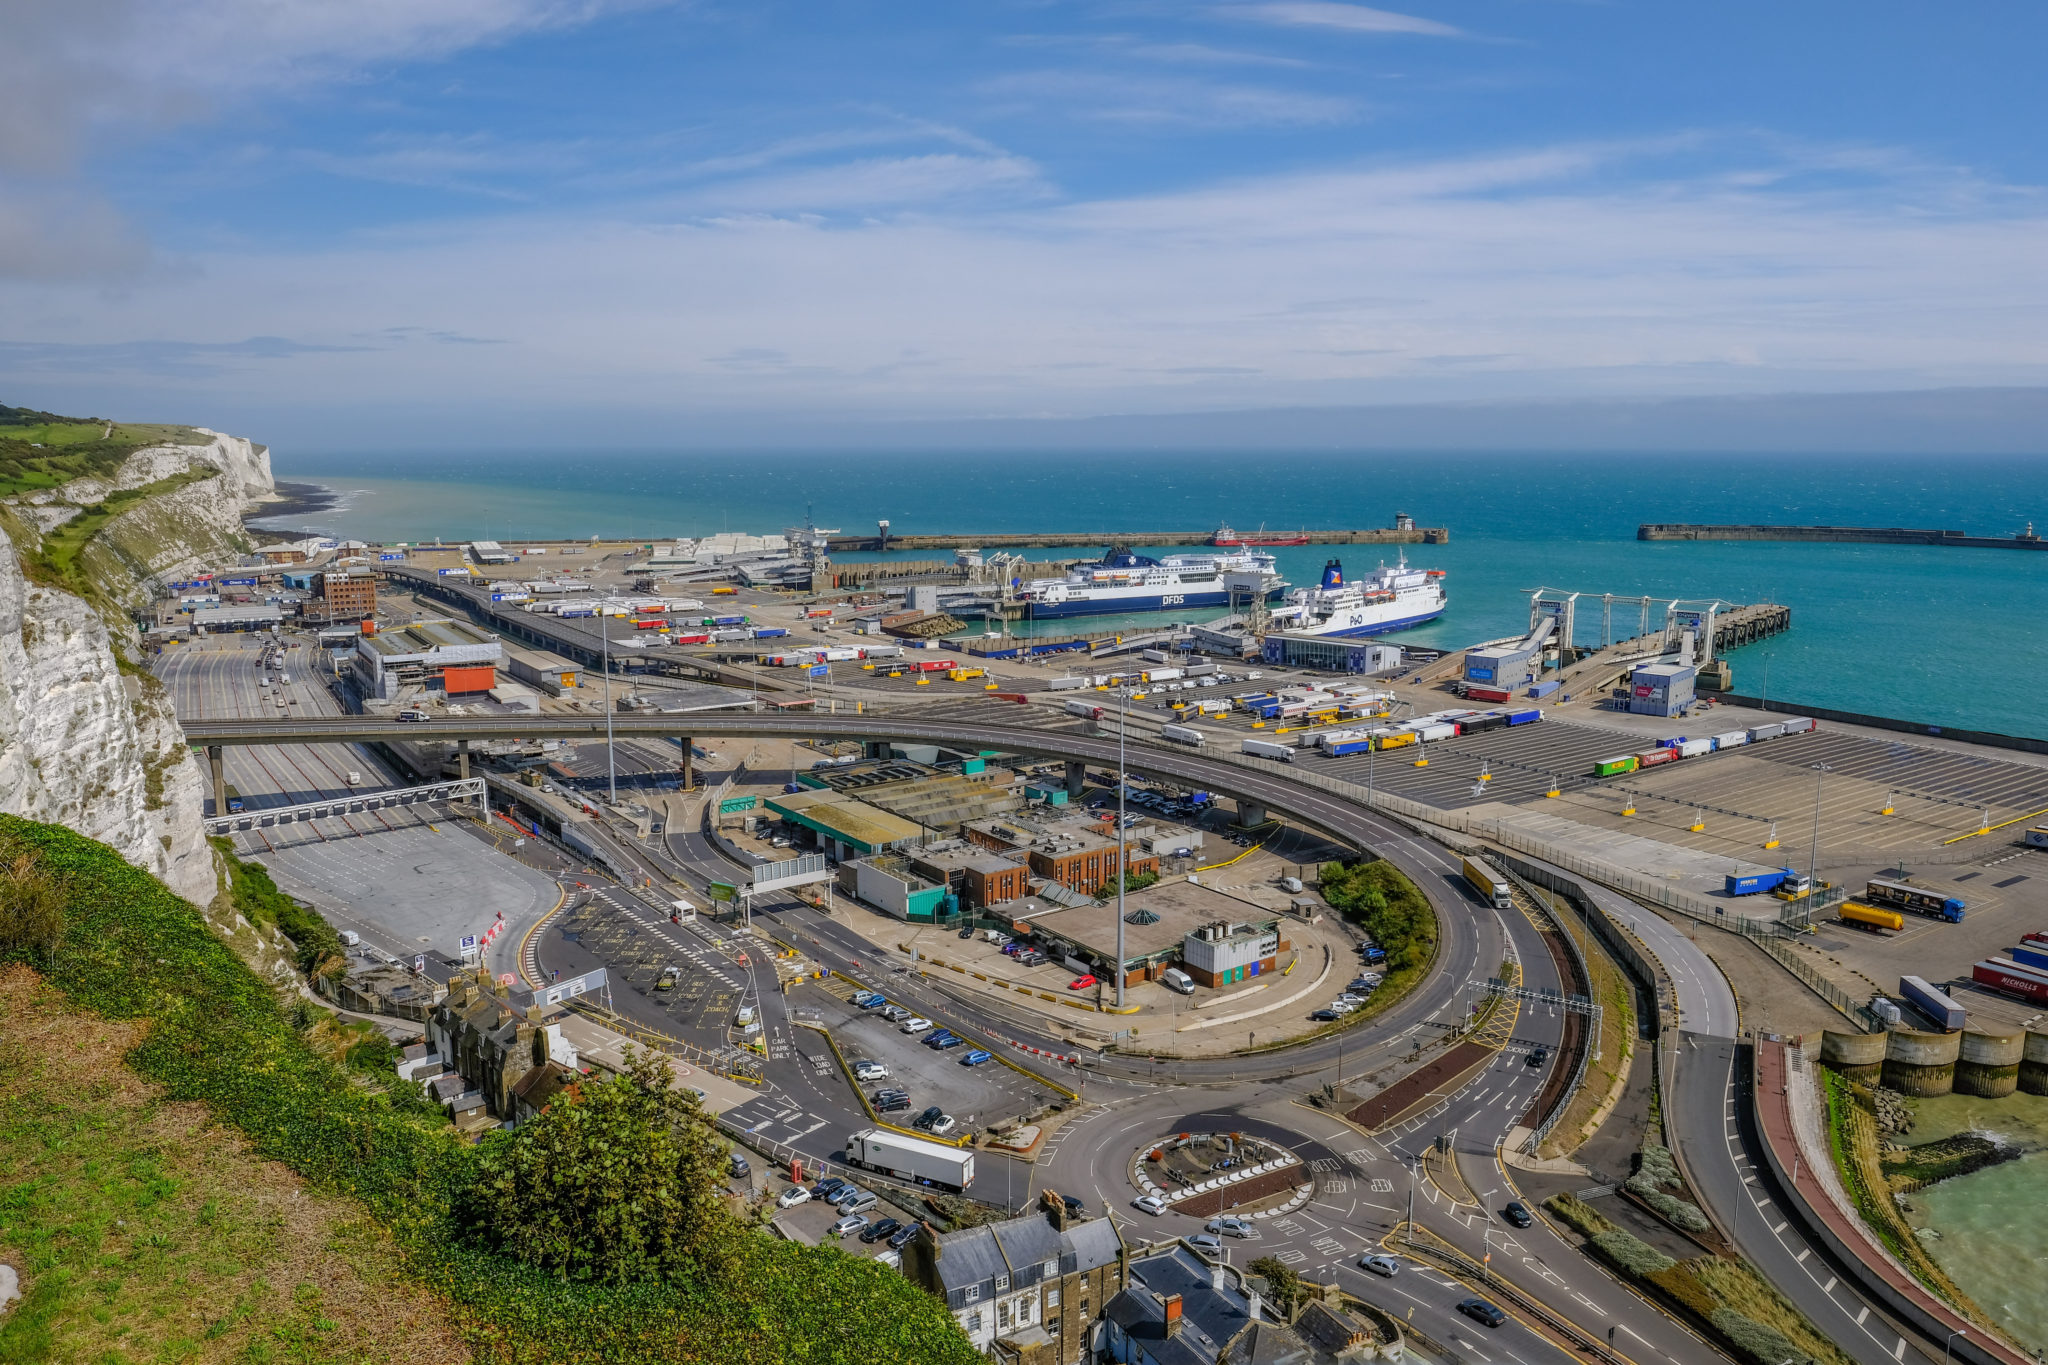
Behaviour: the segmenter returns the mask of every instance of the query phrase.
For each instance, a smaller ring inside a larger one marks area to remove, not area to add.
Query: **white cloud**
[[[1358,116],[1358,104],[1350,99],[1263,86],[1101,71],[1048,69],[1004,74],[983,83],[980,91],[1000,101],[1016,101],[1045,114],[1082,120],[1201,128],[1221,127],[1319,126],[1348,122]]]
[[[1359,33],[1401,34],[1446,37],[1463,37],[1462,31],[1452,26],[1415,16],[1331,0],[1275,0],[1271,3],[1229,6],[1220,11],[1233,16],[1281,25],[1322,28]]]
[[[2039,251],[2048,211],[2033,192],[1986,185],[1960,194],[1949,179],[1905,168],[1855,185],[1804,189],[1806,164],[1750,151],[1755,175],[1626,176],[1643,148],[1558,147],[1490,158],[1260,178],[1193,191],[1065,204],[948,192],[963,184],[1031,185],[1031,168],[944,154],[753,182],[757,208],[647,222],[535,214],[379,236],[337,249],[209,256],[198,273],[80,309],[61,288],[0,290],[14,338],[107,345],[144,337],[215,343],[279,336],[303,346],[351,344],[401,323],[505,344],[208,357],[213,372],[178,387],[183,410],[200,401],[320,404],[336,393],[460,414],[518,405],[602,404],[677,412],[1069,413],[1498,396],[1835,389],[2048,382],[2048,263]],[[838,212],[891,199],[918,201],[918,212]]]

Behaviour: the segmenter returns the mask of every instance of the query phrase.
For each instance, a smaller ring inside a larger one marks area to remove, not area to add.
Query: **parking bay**
[[[900,1024],[883,1018],[877,1010],[861,1010],[844,997],[819,985],[807,984],[792,991],[791,1005],[816,1011],[850,1064],[863,1059],[876,1061],[890,1070],[887,1080],[862,1085],[863,1094],[891,1086],[908,1091],[912,1108],[885,1116],[890,1122],[906,1125],[929,1105],[936,1104],[958,1121],[962,1129],[986,1130],[992,1123],[1033,1113],[1060,1096],[1049,1088],[995,1060],[972,1068],[960,1061],[976,1044],[972,1033],[968,1045],[941,1051],[922,1042],[932,1034],[904,1035]],[[934,1032],[945,1026],[944,1019],[934,1019]]]

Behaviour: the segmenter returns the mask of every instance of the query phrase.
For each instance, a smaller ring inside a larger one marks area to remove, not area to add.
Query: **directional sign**
[[[719,808],[720,814],[729,814],[750,811],[756,808],[759,798],[755,796],[722,799]]]
[[[733,884],[721,882],[713,882],[709,884],[708,894],[711,900],[731,902],[736,899],[737,889]]]

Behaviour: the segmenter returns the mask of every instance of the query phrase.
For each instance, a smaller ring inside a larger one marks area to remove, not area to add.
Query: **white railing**
[[[278,807],[225,813],[206,818],[203,823],[207,835],[221,835],[236,831],[371,811],[381,808],[450,800],[485,800],[486,780],[481,775],[463,779],[453,779],[409,788],[393,789]]]

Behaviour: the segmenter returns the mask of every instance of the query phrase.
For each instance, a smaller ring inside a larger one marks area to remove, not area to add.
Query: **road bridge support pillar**
[[[228,813],[224,772],[224,746],[216,744],[206,746],[210,769],[215,817],[221,817]]]
[[[462,739],[457,741],[457,757],[458,777],[465,780],[470,776],[469,761],[469,740]]]
[[[677,741],[680,747],[678,766],[680,789],[685,792],[689,791],[693,784],[693,742],[690,736],[680,736]]]
[[[888,759],[893,756],[891,743],[884,741],[864,741],[863,746],[863,756],[872,759]]]
[[[1068,760],[1065,763],[1065,788],[1070,798],[1078,798],[1084,793],[1086,766],[1083,762]]]
[[[1238,818],[1237,823],[1243,827],[1252,827],[1266,824],[1269,818],[1266,809],[1262,803],[1239,797],[1237,801]]]

